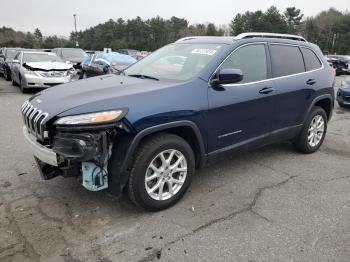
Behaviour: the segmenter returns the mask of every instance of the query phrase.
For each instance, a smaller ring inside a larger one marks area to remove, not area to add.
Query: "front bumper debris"
[[[34,156],[40,160],[40,161],[48,164],[52,166],[58,166],[57,155],[53,150],[44,146],[37,142],[35,137],[29,133],[26,127],[24,126],[23,128],[23,132],[25,139],[31,150]]]

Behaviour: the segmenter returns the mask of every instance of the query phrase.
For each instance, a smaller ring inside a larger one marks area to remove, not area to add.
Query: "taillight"
[[[333,75],[334,76],[336,76],[336,69],[334,68],[332,69]]]

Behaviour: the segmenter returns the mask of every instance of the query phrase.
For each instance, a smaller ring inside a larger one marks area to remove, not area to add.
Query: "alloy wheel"
[[[309,146],[314,147],[315,147],[319,144],[322,139],[324,133],[325,127],[325,122],[324,118],[320,115],[316,115],[312,120],[309,127],[308,132],[308,138],[307,136]]]
[[[173,149],[169,149],[161,152],[152,160],[147,169],[145,176],[145,185],[148,195],[152,198],[156,200],[165,200],[169,199],[178,193],[182,187],[186,179],[187,173],[187,162],[185,157],[180,151]]]

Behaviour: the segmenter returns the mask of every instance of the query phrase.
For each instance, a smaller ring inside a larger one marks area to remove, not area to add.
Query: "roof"
[[[231,44],[238,40],[246,39],[259,38],[271,39],[272,38],[276,39],[295,40],[293,41],[307,42],[306,39],[300,36],[296,35],[287,34],[267,33],[262,33],[258,32],[258,33],[251,32],[249,33],[244,33],[239,35],[235,37],[212,36],[191,36],[182,38],[176,41],[176,43],[183,42],[204,42],[208,43],[227,44]]]
[[[204,41],[208,43],[232,44],[234,41],[234,37],[213,36],[188,36],[190,37],[185,37],[180,39],[176,41],[176,43],[183,42],[191,41],[192,42],[197,42],[201,41],[202,42]]]
[[[275,38],[284,39],[295,40],[300,41],[307,42],[306,39],[301,36],[289,34],[270,33],[260,32],[250,32],[248,33],[242,33],[235,37],[236,40],[250,38]]]

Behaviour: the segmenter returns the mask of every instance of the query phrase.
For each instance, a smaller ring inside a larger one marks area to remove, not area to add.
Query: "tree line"
[[[169,19],[165,19],[158,16],[150,19],[145,20],[139,17],[132,19],[125,20],[121,18],[115,20],[111,19],[106,22],[78,32],[72,32],[68,39],[56,36],[44,37],[38,27],[33,33],[16,31],[11,28],[5,27],[0,28],[0,46],[15,46],[31,48],[75,47],[75,41],[79,42],[80,47],[90,50],[102,50],[105,46],[113,49],[126,48],[153,51],[166,44],[173,42],[182,37],[189,36],[210,36],[237,35],[244,32],[267,32],[297,34],[305,37],[308,41],[316,43],[326,53],[350,54],[350,12],[342,12],[332,8],[313,17],[304,17],[300,9],[291,6],[282,12],[272,5],[268,10],[242,13],[236,14],[228,26],[218,26],[212,23],[200,24],[189,24],[188,20],[174,16]]]

